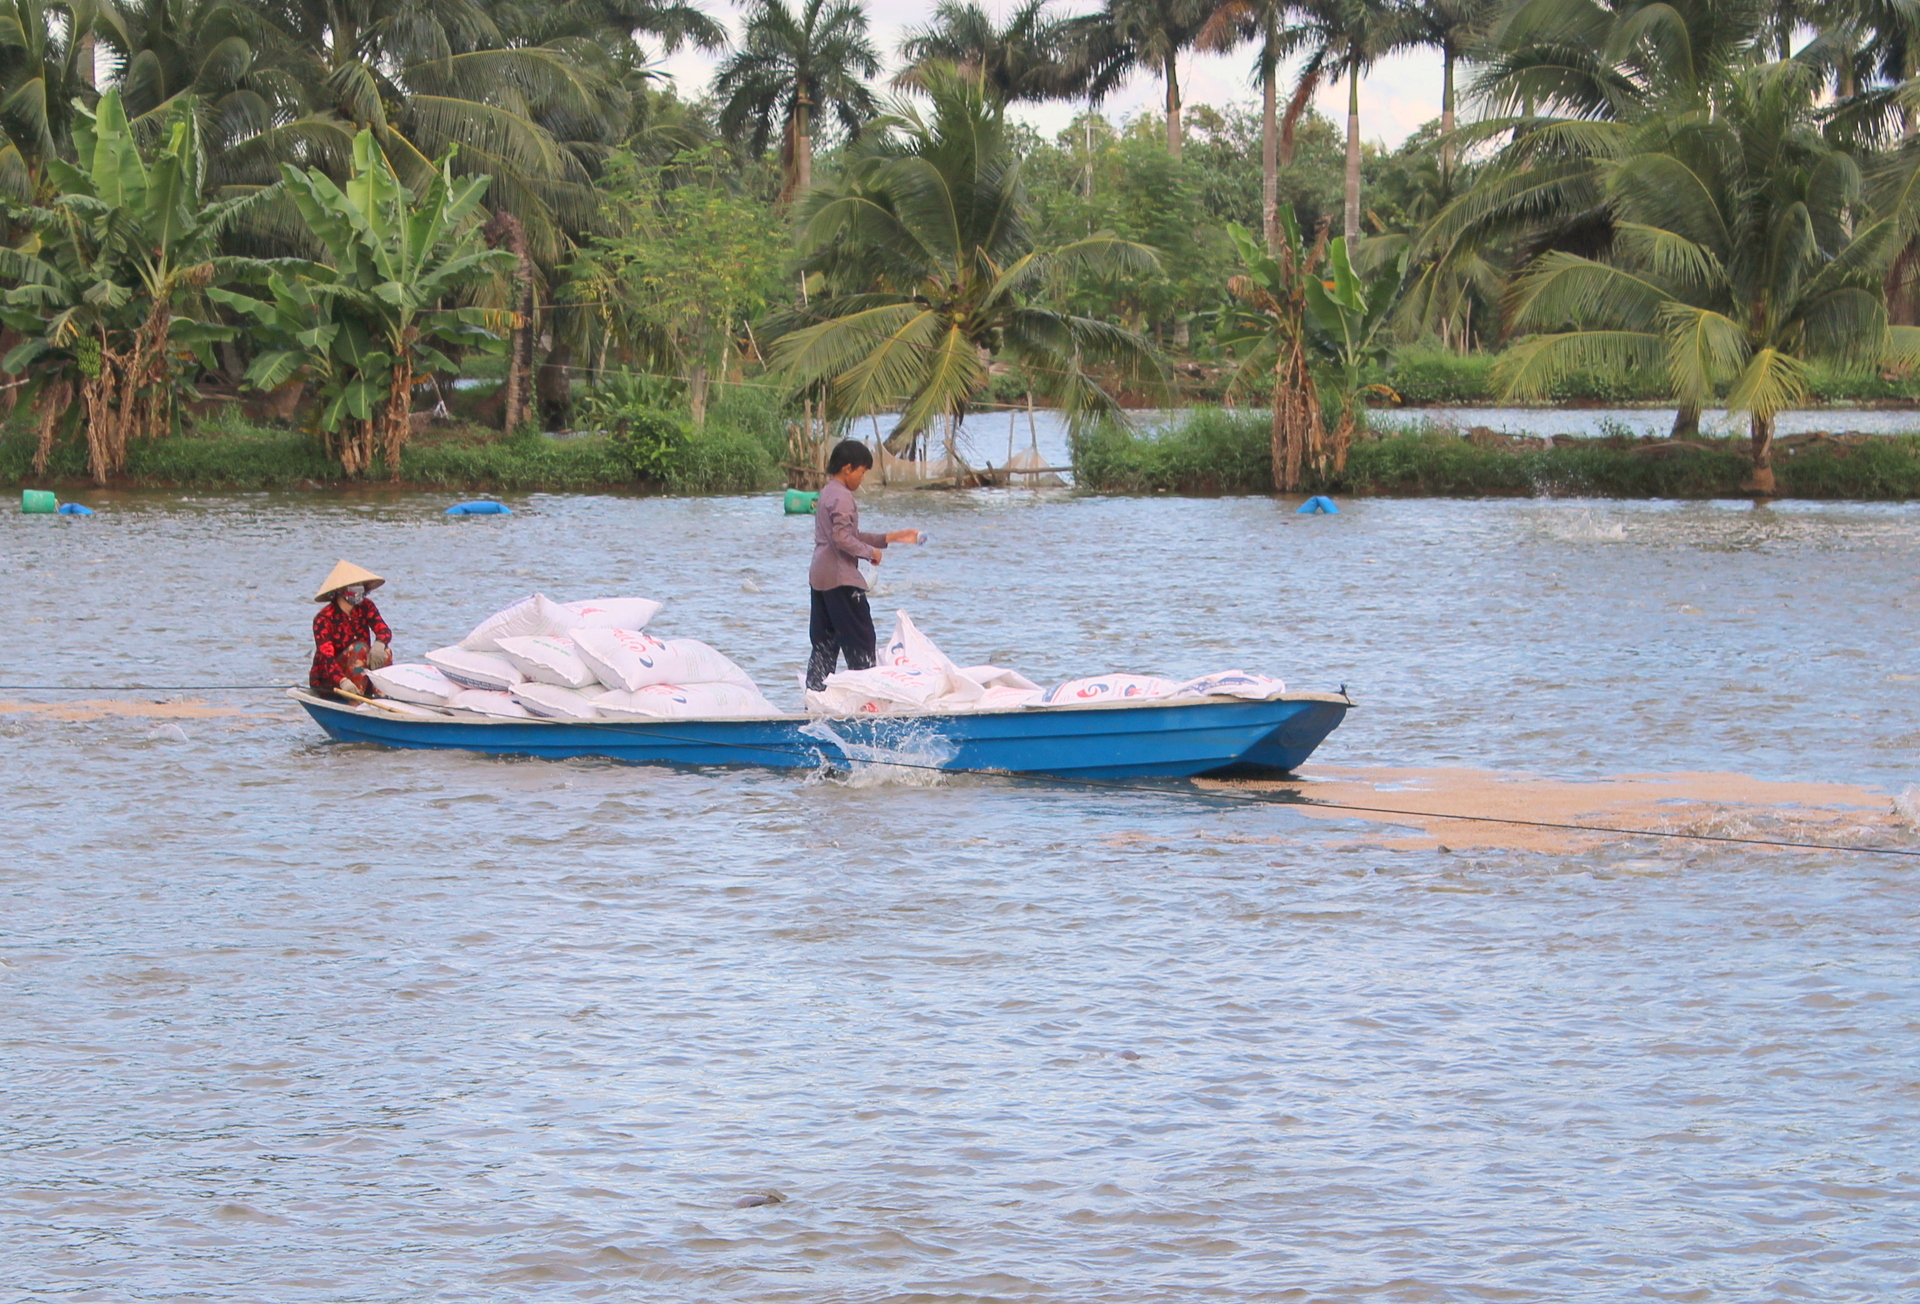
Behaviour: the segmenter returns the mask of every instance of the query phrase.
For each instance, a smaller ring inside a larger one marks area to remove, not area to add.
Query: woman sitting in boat
[[[310,686],[316,694],[330,695],[343,691],[369,697],[373,690],[366,671],[391,665],[391,631],[367,594],[385,582],[381,577],[341,559],[327,576],[314,599],[324,604],[313,622],[315,652],[310,672]]]

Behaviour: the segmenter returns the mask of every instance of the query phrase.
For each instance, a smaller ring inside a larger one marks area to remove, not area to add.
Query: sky
[[[1441,76],[1436,52],[1418,51],[1384,58],[1360,83],[1362,138],[1394,148],[1426,121],[1439,117]],[[1188,54],[1179,64],[1183,103],[1222,106],[1232,103],[1258,104],[1258,89],[1249,83],[1253,52],[1249,49],[1224,55]],[[896,52],[903,33],[927,22],[936,0],[869,0],[870,33],[886,64],[881,83],[899,67]],[[1138,73],[1101,106],[1108,117],[1126,119],[1164,104],[1164,89],[1156,78]],[[684,50],[664,60],[661,67],[673,76],[683,98],[692,98],[704,91],[721,59]],[[1065,128],[1079,109],[1077,104],[1018,105],[1013,114],[1050,135]],[[1315,105],[1337,123],[1345,123],[1346,93],[1344,83],[1321,87]],[[708,12],[726,19],[738,35],[744,10],[723,0],[704,0]],[[983,0],[987,8],[1003,19],[1012,6],[1000,0]],[[1056,7],[1059,14],[1083,12],[1092,5],[1069,2]],[[1282,71],[1283,102],[1292,84],[1291,69]]]

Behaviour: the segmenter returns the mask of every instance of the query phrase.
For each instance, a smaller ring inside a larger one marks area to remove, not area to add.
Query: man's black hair
[[[836,475],[849,467],[861,467],[870,468],[874,465],[871,451],[864,443],[853,439],[843,439],[831,450],[827,467],[828,475]]]

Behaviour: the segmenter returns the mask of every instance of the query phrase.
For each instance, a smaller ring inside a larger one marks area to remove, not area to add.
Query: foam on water
[[[846,739],[828,719],[818,718],[803,726],[800,732],[827,743],[843,760],[839,766],[830,761],[821,774],[824,779],[831,771],[840,771],[835,780],[855,789],[888,786],[936,787],[949,777],[941,769],[957,756],[958,746],[927,723],[904,717],[888,717],[883,727],[885,745],[860,744]]]

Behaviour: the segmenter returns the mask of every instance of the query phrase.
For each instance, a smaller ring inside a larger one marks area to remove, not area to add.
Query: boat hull
[[[1224,699],[942,715],[882,716],[811,720],[800,717],[632,722],[581,722],[419,718],[331,701],[297,690],[293,695],[330,736],[344,742],[554,758],[603,757],[629,762],[689,766],[748,766],[807,769],[858,762],[969,772],[1002,772],[1093,779],[1188,777],[1238,765],[1287,770],[1299,766],[1340,722],[1351,702],[1333,694],[1294,694],[1267,702]]]

